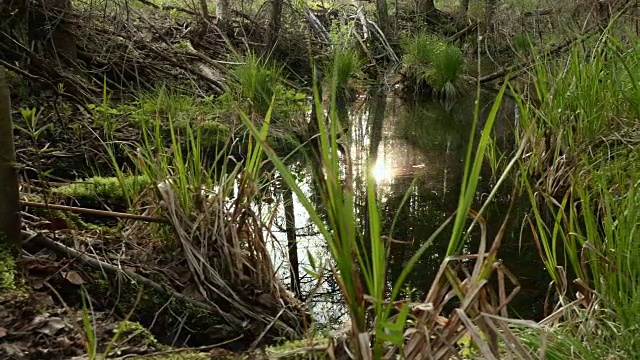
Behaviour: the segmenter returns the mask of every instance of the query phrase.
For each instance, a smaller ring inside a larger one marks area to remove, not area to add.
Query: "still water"
[[[395,240],[391,246],[388,265],[390,284],[400,274],[409,259],[430,236],[456,209],[464,168],[464,157],[471,130],[475,106],[475,94],[460,98],[454,103],[446,105],[436,100],[406,101],[374,89],[350,106],[348,117],[349,150],[353,165],[356,214],[362,217],[361,222],[365,225],[366,209],[365,175],[368,162],[374,164],[371,174],[376,182],[378,199],[381,204],[382,232],[388,235],[394,218],[398,219],[391,236]],[[523,219],[528,211],[526,203],[515,205],[499,254],[500,261],[519,279],[521,290],[509,307],[510,316],[540,320],[549,279],[539,256],[537,248]],[[324,240],[317,232],[306,212],[294,196],[294,210],[302,293],[310,301],[314,315],[319,322],[331,327],[345,321],[345,310],[340,298],[338,288],[331,276],[327,276],[321,286],[303,270],[310,265],[309,254],[318,262],[331,265],[329,250]],[[433,280],[446,252],[449,234],[445,232],[439,236],[417,264],[408,280],[407,289],[412,291],[411,297],[415,302],[423,299]],[[273,223],[271,250],[278,273],[286,284],[290,285],[290,267],[288,262],[284,210],[283,205]],[[494,130],[497,146],[507,155],[514,150],[514,133],[515,106],[508,99],[503,102]],[[505,188],[485,215],[487,223],[487,239],[493,239],[505,217],[510,201],[511,189]],[[318,192],[310,178],[310,170],[303,164],[293,164],[300,186],[309,198],[317,198]],[[490,167],[483,170],[481,183],[476,194],[476,211],[491,190],[492,180]],[[481,95],[477,139],[494,100],[494,94],[486,92]],[[479,236],[471,236],[471,241],[465,244],[464,253],[476,253]],[[409,190],[408,200],[399,211],[400,204]],[[415,178],[417,186],[410,187]]]

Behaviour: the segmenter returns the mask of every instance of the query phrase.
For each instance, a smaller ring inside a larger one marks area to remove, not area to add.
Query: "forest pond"
[[[372,174],[376,182],[378,199],[381,203],[382,233],[388,235],[393,221],[397,215],[388,263],[391,282],[399,275],[408,260],[429,237],[456,209],[464,168],[464,157],[473,122],[476,95],[472,94],[460,98],[450,105],[434,99],[408,101],[373,89],[356,101],[348,110],[348,125],[350,152],[352,161],[356,211],[364,225],[366,214],[366,192],[365,175],[367,160],[374,164]],[[528,205],[524,202],[517,202],[512,212],[499,254],[500,261],[519,279],[521,289],[509,307],[510,315],[530,319],[541,319],[548,283],[548,276],[524,218]],[[303,270],[309,266],[308,254],[328,265],[330,256],[327,245],[294,195],[294,211],[302,294],[306,299],[318,282]],[[440,266],[447,248],[449,234],[445,232],[438,237],[410,275],[408,288],[414,301],[423,299]],[[347,318],[334,280],[328,275],[326,281],[311,298],[314,315],[319,322],[329,326],[338,326]],[[291,287],[284,208],[282,204],[273,223],[271,248],[277,272],[287,286]],[[513,130],[517,115],[514,103],[507,98],[503,103],[494,127],[497,148],[508,157],[513,152],[515,144]],[[487,239],[493,239],[505,218],[510,202],[511,189],[504,187],[485,215],[487,223]],[[300,186],[310,198],[318,198],[318,193],[307,166],[302,164],[293,164]],[[480,204],[489,193],[493,182],[491,168],[487,165],[476,195],[476,203]],[[477,137],[493,104],[495,93],[482,92]],[[473,235],[464,248],[465,253],[475,253],[478,247],[479,233]],[[406,202],[398,214],[398,209],[407,191],[411,191]]]

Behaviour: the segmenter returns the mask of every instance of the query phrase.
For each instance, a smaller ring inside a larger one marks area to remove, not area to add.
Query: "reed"
[[[178,127],[171,117],[166,118],[158,112],[155,119],[147,119],[141,123],[141,137],[139,141],[128,143],[106,141],[105,146],[116,175],[133,208],[148,215],[164,218],[168,224],[154,225],[129,224],[129,230],[137,235],[163,239],[168,250],[176,251],[186,263],[199,292],[200,297],[218,306],[225,303],[225,313],[212,313],[226,321],[236,331],[243,331],[244,326],[241,317],[254,323],[285,338],[300,337],[305,319],[299,308],[292,305],[295,301],[276,277],[265,242],[264,225],[255,208],[255,201],[270,172],[263,168],[262,150],[249,140],[245,161],[232,161],[230,150],[236,140],[232,137],[213,151],[204,148],[202,127],[191,126],[187,118],[185,123]],[[273,307],[256,312],[244,292],[252,289],[273,299]],[[126,181],[133,176],[138,176],[148,181],[148,187],[138,192]],[[264,137],[271,121],[271,105],[265,115],[260,136]],[[114,155],[121,151],[128,155],[130,163],[124,167]]]

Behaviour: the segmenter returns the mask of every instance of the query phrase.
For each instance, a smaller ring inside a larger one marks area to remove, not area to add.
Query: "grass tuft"
[[[401,61],[412,83],[411,86],[417,89],[428,88],[435,94],[451,101],[463,91],[464,84],[461,78],[464,71],[464,58],[461,50],[454,45],[445,42],[434,36],[427,33],[420,33],[414,36],[404,38],[401,44],[404,55]]]

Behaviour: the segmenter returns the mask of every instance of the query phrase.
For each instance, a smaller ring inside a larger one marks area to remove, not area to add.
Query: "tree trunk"
[[[279,32],[281,27],[282,11],[283,5],[283,0],[271,0],[271,9],[269,21],[269,28],[267,36],[267,44],[266,53],[270,52],[275,46],[277,42],[279,36]]]
[[[459,17],[465,17],[467,13],[469,5],[469,0],[460,0],[459,8],[458,13]]]
[[[417,18],[426,21],[430,18],[434,17],[436,10],[434,0],[416,0],[416,12]]]
[[[284,202],[286,229],[288,249],[288,255],[291,272],[291,288],[297,299],[302,299],[300,284],[300,278],[299,263],[297,242],[296,235],[295,216],[292,191],[290,187],[282,180],[283,202]]]
[[[219,0],[216,7],[216,13],[218,20],[218,26],[221,28],[225,28],[225,23],[229,21],[230,17],[230,4],[229,0]],[[203,1],[207,1],[205,0],[200,0]]]
[[[15,157],[15,152],[13,140],[13,131],[11,117],[11,103],[5,68],[0,66],[0,200],[0,241],[0,245],[8,249],[17,257],[20,255],[21,237],[20,210],[19,198],[18,177],[15,166],[16,162]]]
[[[390,36],[389,35],[388,31],[389,27],[389,23],[388,8],[387,0],[376,0],[376,5],[378,21],[378,25],[385,36],[386,37]]]
[[[209,12],[208,5],[206,0],[200,0],[200,4],[202,20],[204,28],[205,28],[205,32],[208,31],[209,19]]]

